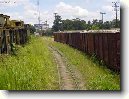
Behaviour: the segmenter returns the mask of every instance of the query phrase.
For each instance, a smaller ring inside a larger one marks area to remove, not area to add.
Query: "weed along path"
[[[78,70],[74,68],[73,69],[71,65],[70,67],[67,60],[61,52],[57,49],[52,46],[49,47],[49,48],[51,52],[52,52],[54,57],[57,64],[58,71],[60,82],[59,80],[60,84],[60,90],[85,90],[84,83],[82,79],[81,75]]]
[[[54,42],[52,37],[37,37],[31,36],[30,40],[24,47],[20,46],[16,46],[17,51],[16,49],[15,55],[1,55],[0,58],[0,90],[120,90],[120,76],[119,74],[112,71],[101,65],[96,63],[89,57],[83,53],[79,51],[78,50],[61,43]]]
[[[43,38],[49,47],[48,47],[50,51],[53,54],[54,58],[55,63],[56,61],[57,67],[59,78],[58,78],[60,83],[59,86],[60,86],[60,90],[120,90],[120,76],[119,74],[112,71],[106,68],[106,66],[98,64],[98,61],[95,62],[93,59],[82,52],[69,46],[68,45],[56,42],[54,42],[53,38],[45,37],[43,37]]]

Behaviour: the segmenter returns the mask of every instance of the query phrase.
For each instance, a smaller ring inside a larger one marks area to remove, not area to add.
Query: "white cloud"
[[[98,19],[99,21],[101,17],[99,13],[100,13],[100,11],[96,11],[94,12],[89,12],[88,17],[85,18],[86,21],[90,21],[88,20],[92,21],[94,19]]]
[[[22,20],[26,22],[24,23],[30,23],[30,22],[34,24],[35,23],[37,22],[37,16],[34,14],[37,13],[37,9],[36,5],[30,2],[30,0],[5,0],[6,1],[10,1],[10,2],[6,4],[2,4],[2,7],[1,12],[4,14],[11,16],[10,20],[11,19]],[[17,6],[21,6],[19,7],[23,6],[22,7],[21,9],[24,11],[20,12],[13,12],[15,11],[11,12],[9,10],[9,13],[7,9],[9,9],[11,7],[15,8],[14,9],[14,11]],[[2,3],[3,0],[0,0]],[[13,2],[17,1],[16,2],[16,3]],[[5,9],[5,13],[4,11]]]
[[[113,11],[113,7],[110,5],[104,5],[106,6],[102,6],[102,9],[106,11],[111,12]]]
[[[90,3],[91,0],[85,0],[85,1],[87,4]]]
[[[106,20],[106,16],[111,13],[112,10],[112,14],[111,18],[112,16],[114,19],[114,10],[113,12],[112,9],[113,11],[112,5],[107,4],[107,5],[102,6],[101,9],[100,11],[91,11],[86,9],[87,8],[83,8],[80,6],[75,6],[68,4],[67,4],[63,2],[60,2],[56,5],[50,10],[42,10],[41,8],[41,22],[45,22],[47,20],[50,25],[51,26],[52,26],[54,19],[54,17],[53,12],[57,12],[58,14],[62,16],[63,20],[64,19],[70,18],[68,19],[78,18],[76,17],[83,19],[87,21],[90,20],[96,19],[100,20],[101,18],[100,12],[101,11],[105,11],[107,13],[105,17]],[[12,5],[15,10],[15,7],[22,6],[22,12],[8,12],[4,13],[11,16],[11,19],[16,19],[25,21],[25,23],[31,23],[33,24],[38,23],[38,17],[37,8],[36,4],[32,3],[31,0],[16,0],[16,2],[14,6],[14,4],[10,5],[3,6],[5,10],[6,8],[9,9]],[[85,0],[85,2],[90,2],[90,0]],[[14,2],[15,0],[11,0],[11,2]],[[0,0],[1,1],[3,0]]]
[[[9,7],[13,7],[17,6],[28,3],[30,1],[28,0],[0,0],[1,4],[1,6],[6,7],[4,8]]]
[[[90,21],[92,21],[93,19],[97,19],[100,20],[101,19],[100,12],[101,11],[96,10],[98,11],[88,11],[88,10],[83,8],[79,6],[74,6],[67,4],[63,2],[60,2],[56,7],[55,13],[56,12],[63,17],[63,19],[69,18],[70,19],[77,18],[77,17],[87,21],[91,20]],[[89,0],[86,0],[86,2],[89,2]]]
[[[113,7],[111,6],[113,5],[104,5],[103,7],[102,5],[102,9],[105,13],[106,11],[106,16],[107,16],[109,17],[106,17],[106,20],[110,20],[115,19],[115,15],[116,15]],[[118,9],[118,19],[120,19],[120,9]],[[110,15],[111,16],[109,16],[109,15]]]
[[[120,0],[107,0],[107,2],[120,2]]]
[[[67,15],[71,16],[76,17],[82,18],[87,16],[88,15],[88,11],[86,9],[82,8],[79,6],[74,6],[67,4],[63,2],[60,2],[56,7],[56,12],[60,14]]]
[[[124,4],[128,6],[129,8],[129,1],[127,0],[122,0],[122,4]]]

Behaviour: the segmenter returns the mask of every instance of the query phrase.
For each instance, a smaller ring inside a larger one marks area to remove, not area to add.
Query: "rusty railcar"
[[[10,16],[5,15],[1,14],[0,15],[0,51],[1,55],[2,53],[9,54],[12,50],[13,52],[13,44],[24,44],[26,43],[28,39],[27,38],[29,37],[27,37],[29,33],[29,30],[28,32],[27,28],[24,27],[24,23],[23,21],[15,20],[10,20]]]
[[[100,30],[100,34],[98,30],[97,34],[96,32],[89,33],[91,32],[82,33],[80,32],[76,32],[70,33],[72,32],[66,32],[54,33],[54,41],[60,42],[66,44],[67,44],[86,53],[86,54],[93,55],[95,54],[98,59],[103,60],[106,65],[107,63],[108,68],[112,69],[116,71],[120,71],[120,32],[110,32],[112,31],[104,32],[104,33],[101,31]]]

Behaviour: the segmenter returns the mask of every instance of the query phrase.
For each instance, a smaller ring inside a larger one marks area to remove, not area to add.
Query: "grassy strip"
[[[26,47],[20,47],[19,45],[19,49],[16,56],[6,55],[1,55],[0,58],[0,89],[9,90],[54,90],[59,89],[58,78],[56,66],[56,64],[54,63],[52,55],[48,49],[48,45],[47,44],[42,38],[38,38],[32,37],[30,43],[25,46]]]
[[[94,61],[83,53],[73,48],[69,47],[69,46],[64,44],[58,43],[54,42],[56,43],[52,43],[52,45],[59,49],[66,57],[72,65],[77,66],[78,69],[82,74],[85,79],[85,85],[88,90],[120,90],[120,75],[117,75],[119,74],[114,73],[108,69],[104,66],[102,66],[93,62]]]

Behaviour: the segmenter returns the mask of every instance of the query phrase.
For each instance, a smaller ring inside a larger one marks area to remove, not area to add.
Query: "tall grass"
[[[69,61],[69,63],[77,67],[77,68],[81,73],[82,74],[84,79],[85,79],[85,85],[88,90],[120,90],[120,75],[111,71],[104,66],[98,64],[92,61],[94,60],[92,59],[88,56],[81,52],[71,47],[68,47],[70,46],[64,44],[58,43],[54,42],[56,43],[52,43],[52,45],[59,49],[67,58]]]
[[[59,89],[58,78],[56,66],[55,61],[54,63],[52,55],[48,49],[48,46],[46,42],[41,38],[39,38],[31,37],[31,41],[25,47],[21,47],[19,46],[17,53],[16,51],[16,56],[6,55],[1,55],[0,58],[0,89],[3,90],[54,90]]]
[[[0,89],[3,90],[59,90],[59,82],[57,69],[52,54],[48,49],[48,46],[51,44],[60,50],[65,56],[69,61],[69,63],[75,66],[80,72],[83,76],[85,83],[86,88],[89,90],[120,90],[120,75],[112,72],[108,69],[103,66],[100,65],[93,62],[91,58],[88,57],[88,56],[81,52],[64,44],[53,42],[52,42],[51,38],[39,38],[31,37],[31,41],[24,47],[18,46],[18,50],[15,55],[1,55],[0,58]]]

